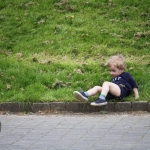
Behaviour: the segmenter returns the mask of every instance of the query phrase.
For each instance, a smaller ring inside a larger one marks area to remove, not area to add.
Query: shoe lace
[[[96,97],[95,102],[99,102],[100,100],[101,99],[97,98]]]

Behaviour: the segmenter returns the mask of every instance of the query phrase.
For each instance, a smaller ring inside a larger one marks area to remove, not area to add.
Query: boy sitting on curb
[[[110,82],[105,81],[102,86],[96,86],[89,90],[85,92],[81,92],[75,91],[73,93],[74,97],[82,101],[83,102],[88,102],[88,97],[96,94],[99,93],[100,95],[99,97],[95,99],[95,101],[90,104],[94,106],[99,106],[106,105],[107,103],[106,99],[113,99],[118,98],[122,99],[124,97],[128,96],[133,90],[135,97],[135,99],[139,98],[138,87],[132,76],[127,72],[124,72],[124,70],[126,66],[124,58],[122,55],[114,55],[116,56],[111,56],[109,60],[107,61],[105,65],[107,66],[111,76],[112,76],[112,78]]]

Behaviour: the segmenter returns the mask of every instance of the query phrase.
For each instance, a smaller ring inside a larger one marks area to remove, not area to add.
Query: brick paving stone
[[[92,150],[137,150],[139,149],[146,150],[150,149],[149,139],[150,139],[150,113],[138,114],[127,114],[122,113],[110,114],[105,114],[105,115],[94,113],[96,114],[58,114],[36,115],[37,114],[29,115],[17,115],[13,114],[7,115],[0,115],[0,120],[2,124],[2,129],[0,133],[0,149],[3,150],[51,150],[85,150],[83,149]]]

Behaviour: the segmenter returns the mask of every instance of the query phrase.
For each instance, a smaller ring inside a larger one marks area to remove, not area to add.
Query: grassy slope
[[[107,70],[103,65],[108,57],[117,53],[121,53],[126,57],[127,63],[127,70],[132,74],[139,85],[140,96],[140,100],[150,100],[149,90],[150,84],[150,50],[150,2],[146,0],[93,0],[89,1],[79,0],[72,0],[68,1],[64,0],[60,1],[56,0],[43,0],[45,1],[36,0],[28,1],[14,0],[0,1],[0,4],[0,82],[0,101],[72,101],[76,100],[72,96],[72,92],[75,90],[86,90],[89,88],[99,84],[106,80],[111,80]],[[132,100],[133,96],[126,99],[128,100]]]

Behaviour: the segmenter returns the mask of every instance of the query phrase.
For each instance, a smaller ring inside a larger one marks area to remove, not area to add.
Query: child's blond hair
[[[118,55],[111,56],[109,60],[108,59],[105,65],[108,67],[112,67],[112,66],[116,67],[120,70],[124,70],[126,67],[126,65],[124,57],[122,55],[118,54]]]

